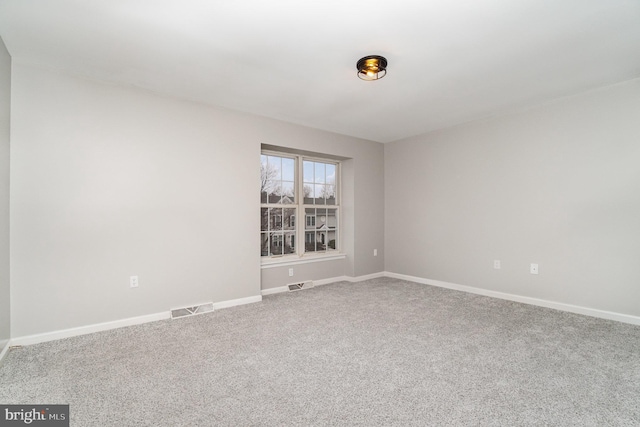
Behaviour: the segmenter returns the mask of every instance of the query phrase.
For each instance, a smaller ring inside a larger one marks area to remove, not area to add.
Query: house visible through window
[[[311,215],[307,215],[306,218],[307,227],[311,227],[315,226],[315,216]]]
[[[262,152],[261,160],[261,257],[292,255],[302,256],[309,253],[324,253],[339,250],[339,206],[338,199],[339,177],[339,166],[337,162],[275,152]],[[304,215],[305,221],[298,224],[295,218],[299,215]]]

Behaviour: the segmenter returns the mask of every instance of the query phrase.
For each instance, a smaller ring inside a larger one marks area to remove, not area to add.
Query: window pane
[[[286,158],[282,158],[282,180],[287,181],[294,181],[295,179],[294,174],[295,168],[295,164],[294,159]]]
[[[304,200],[303,204],[313,204],[314,200],[314,188],[313,184],[304,184],[303,188]]]
[[[269,208],[269,230],[282,230],[283,226],[283,209],[277,208]]]
[[[316,233],[315,237],[316,245],[316,251],[322,251],[326,250],[327,234],[328,231],[326,222],[327,220],[327,209],[316,209]]]
[[[333,239],[331,236],[328,237],[327,250],[335,250],[336,248],[336,243],[337,239],[334,235]],[[334,232],[333,234],[335,235],[336,233]]]
[[[336,182],[336,166],[333,164],[326,164],[326,183],[329,184],[335,184]]]
[[[337,200],[336,183],[336,165],[332,164],[326,164],[326,185],[325,199],[327,205],[336,205]]]
[[[261,155],[261,164],[260,168],[261,176],[261,203],[267,203],[267,197],[269,181],[268,176],[267,169],[268,171],[267,156],[265,155]]]
[[[336,196],[335,185],[333,184],[327,184],[326,187],[326,198],[325,200],[327,205],[336,205]]]
[[[261,203],[270,204],[296,204],[295,193],[295,160],[291,158],[268,155],[261,155]]]
[[[316,218],[315,209],[313,208],[308,208],[306,209],[305,210],[305,228],[308,230],[312,230],[316,228]]]
[[[284,209],[283,222],[284,222],[283,227],[286,230],[295,230],[295,217],[296,209]]]
[[[293,232],[289,233],[285,233],[284,236],[284,254],[290,254],[295,253],[295,234],[296,233]]]
[[[314,173],[315,179],[314,183],[325,183],[325,165],[324,163],[314,162],[315,174]]]
[[[282,198],[281,203],[286,204],[291,204],[295,203],[294,190],[294,182],[284,181],[283,180],[281,187],[281,192]]]
[[[267,203],[270,203],[275,204],[280,202],[281,198],[282,197],[278,194],[275,194],[271,192],[268,195],[267,199]]]
[[[305,252],[315,252],[316,248],[315,245],[315,232],[311,231],[312,232],[305,232]]]
[[[268,209],[266,208],[261,208],[261,231],[268,231],[268,226],[269,222],[268,217]]]
[[[261,163],[261,203],[279,203],[280,199],[281,163],[281,158],[274,156],[262,156],[266,158],[266,163]]]
[[[316,209],[316,225],[319,229],[325,226],[326,225],[327,217],[327,209]]]
[[[326,224],[329,229],[333,229],[337,228],[337,222],[338,224],[337,217],[337,209],[327,209],[327,215]]]
[[[306,183],[313,183],[314,181],[314,163],[310,161],[304,161],[303,164],[303,181]]]
[[[317,208],[315,209],[309,208],[305,210],[306,219],[305,246],[305,252],[316,252],[337,250],[338,232],[337,208]],[[310,224],[316,224],[312,227]]]
[[[324,221],[326,232],[326,240],[327,250],[333,250],[337,249],[338,233],[338,224],[337,209],[327,209],[326,221]]]
[[[278,180],[276,181],[282,180],[282,158],[274,156],[268,156],[268,171],[269,175],[272,180]]]
[[[283,253],[283,234],[281,233],[271,233],[270,237],[271,241],[271,245],[270,249],[271,251],[271,255],[282,255]]]
[[[325,203],[325,199],[324,199],[326,192],[326,185],[317,184],[314,186],[315,192],[315,196],[314,203],[320,205],[324,205]]]
[[[326,233],[318,231],[317,230],[315,238],[316,242],[316,251],[325,251],[326,247],[324,243],[326,238]]]
[[[267,233],[261,233],[261,256],[269,256],[269,234]]]

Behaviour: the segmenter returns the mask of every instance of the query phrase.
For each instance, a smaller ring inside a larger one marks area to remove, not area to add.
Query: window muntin
[[[309,160],[303,160],[303,190],[304,204],[325,205],[336,205],[337,195],[337,175],[336,173],[337,169],[336,164]]]
[[[296,254],[300,256],[310,253],[323,253],[339,250],[339,205],[338,201],[339,175],[339,163],[277,153],[268,152],[261,155],[261,211],[262,217],[261,236],[262,240],[261,257],[269,257]],[[303,222],[296,221],[299,213],[305,216]],[[298,245],[298,238],[302,239]]]
[[[262,256],[274,256],[291,254],[295,253],[295,243],[292,246],[291,241],[295,242],[295,228],[290,218],[295,218],[297,207],[293,206],[296,201],[296,189],[295,175],[296,159],[292,157],[269,155],[263,154],[260,159],[260,179],[261,225],[260,229],[261,245],[260,252]]]
[[[261,155],[261,203],[270,204],[292,204],[296,203],[295,196],[295,158],[270,155]]]

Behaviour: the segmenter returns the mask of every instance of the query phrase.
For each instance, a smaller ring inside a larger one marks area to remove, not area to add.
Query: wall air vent
[[[313,281],[304,281],[306,282],[301,282],[287,285],[288,289],[290,292],[295,291],[306,289],[315,287],[314,286]]]
[[[202,304],[200,305],[174,309],[171,310],[171,318],[174,319],[186,317],[204,313],[211,312],[214,310],[212,301],[209,303]]]

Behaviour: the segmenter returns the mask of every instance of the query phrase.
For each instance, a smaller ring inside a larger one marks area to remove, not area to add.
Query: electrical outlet
[[[377,249],[374,249],[373,252],[373,256],[377,256]]]
[[[294,270],[293,268],[289,268],[288,273],[290,277],[294,275]]]
[[[496,269],[501,269],[501,261],[499,260],[494,260],[493,264],[493,268]]]
[[[139,286],[138,277],[139,276],[130,276],[130,287],[132,288],[136,288]]]
[[[530,273],[533,274],[538,274],[539,272],[538,264],[532,263],[530,266]]]

